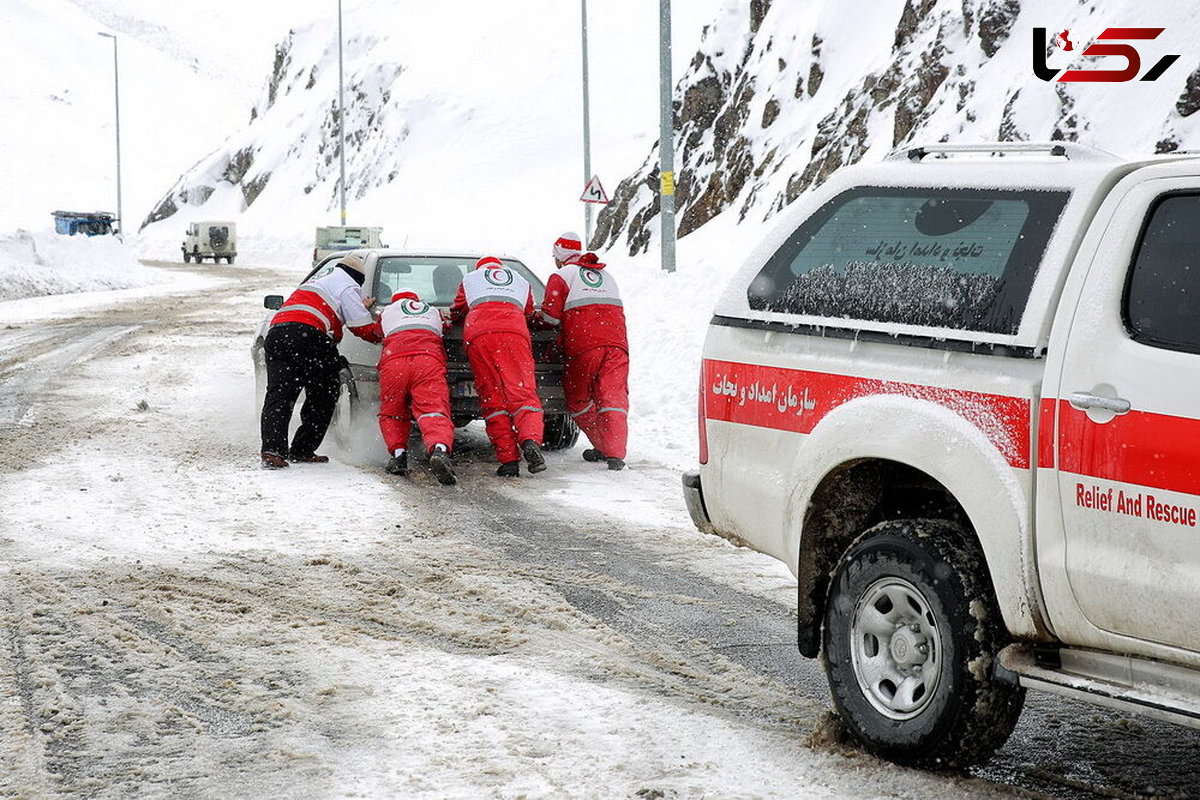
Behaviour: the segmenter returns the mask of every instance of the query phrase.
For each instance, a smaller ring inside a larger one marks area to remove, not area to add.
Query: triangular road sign
[[[607,204],[609,199],[597,176],[593,175],[586,185],[580,198],[581,201],[602,204]]]

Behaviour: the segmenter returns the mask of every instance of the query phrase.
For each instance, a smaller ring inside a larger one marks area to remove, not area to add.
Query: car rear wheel
[[[957,769],[983,760],[1002,745],[1015,726],[1023,704],[1024,690],[996,678],[992,668],[996,655],[1008,640],[980,550],[971,535],[960,526],[944,520],[890,520],[876,526],[847,550],[834,574],[825,616],[824,643],[826,672],[837,710],[852,734],[872,753],[896,762],[922,768]]]
[[[544,421],[543,442],[544,449],[551,450],[569,449],[575,445],[579,436],[579,429],[568,414],[561,414],[547,415]]]
[[[261,417],[262,409],[264,405],[267,383],[264,343],[260,340],[255,343],[252,353],[254,367],[256,408],[258,416]]]
[[[329,429],[337,445],[343,449],[348,450],[354,445],[354,428],[357,417],[361,415],[361,405],[357,385],[349,369],[342,369],[339,375],[339,394]]]

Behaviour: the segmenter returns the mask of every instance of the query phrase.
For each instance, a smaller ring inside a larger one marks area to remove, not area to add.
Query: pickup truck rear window
[[[1069,197],[1068,192],[1024,190],[905,189],[864,187],[841,193],[803,223],[771,258],[749,286],[748,299],[751,309],[849,320],[903,324],[1005,334],[1016,333],[1046,245]]]
[[[1144,230],[1130,274],[1126,292],[1124,313],[1127,327],[1135,340],[1151,346],[1200,354],[1200,228],[1200,195],[1174,195],[1165,197],[1154,206]]]

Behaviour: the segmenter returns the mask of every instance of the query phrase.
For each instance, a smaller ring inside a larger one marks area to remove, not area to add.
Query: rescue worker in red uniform
[[[486,431],[501,464],[496,473],[502,477],[518,476],[520,459],[523,454],[530,473],[542,472],[547,467],[541,449],[543,434],[543,411],[537,392],[529,324],[535,311],[530,285],[523,277],[506,267],[498,258],[489,256],[479,259],[474,270],[464,277],[449,312],[453,323],[464,321],[464,340],[484,418]]]
[[[289,462],[326,463],[329,457],[315,454],[328,428],[340,390],[339,377],[342,361],[337,349],[345,328],[369,342],[382,341],[381,329],[369,310],[375,298],[363,298],[364,262],[358,254],[350,253],[316,274],[293,292],[273,317],[265,342],[267,386],[261,418],[261,462],[264,469],[286,468]],[[306,394],[300,413],[301,422],[288,448],[288,427],[301,389]]]
[[[606,462],[609,470],[622,470],[626,463],[629,359],[624,310],[616,281],[594,253],[582,253],[582,242],[577,234],[566,232],[554,243],[553,254],[558,271],[549,278],[541,311],[542,320],[561,329],[561,340],[566,360],[564,375],[564,392],[569,414],[593,446],[581,454],[589,462]]]
[[[441,485],[453,485],[457,481],[449,460],[454,434],[446,372],[446,359],[442,338],[448,323],[439,310],[423,302],[414,290],[401,288],[394,293],[390,304],[381,313],[380,324],[384,338],[379,364],[380,394],[379,427],[391,458],[385,468],[389,474],[402,475],[408,473],[407,446],[414,416],[421,434],[432,471]]]

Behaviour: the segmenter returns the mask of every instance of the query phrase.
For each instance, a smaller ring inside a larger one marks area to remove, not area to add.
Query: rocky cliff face
[[[300,40],[294,31],[276,46],[274,64],[262,96],[250,112],[250,125],[232,137],[223,148],[195,164],[161,200],[143,222],[141,228],[171,216],[184,205],[201,206],[217,191],[238,191],[242,209],[252,206],[269,183],[276,168],[304,169],[306,174],[301,181],[305,195],[315,191],[331,193],[330,204],[337,190],[339,113],[335,90],[336,65],[322,49],[327,38],[309,35]],[[387,116],[396,112],[391,95],[391,87],[403,70],[397,62],[377,61],[346,74],[345,96],[347,113],[345,137],[347,149],[356,155],[346,179],[356,199],[391,179],[390,151],[407,136],[406,125],[381,125]],[[264,141],[262,121],[272,115],[303,123],[291,131],[291,140],[281,149],[278,140]],[[345,45],[356,52],[370,52],[372,43],[371,37],[353,37]],[[312,105],[315,99],[320,113],[296,113],[296,107]]]
[[[1090,1],[1022,3],[1018,0],[899,0],[849,14],[845,5],[757,0],[716,20],[676,90],[674,133],[678,236],[685,236],[723,212],[765,220],[843,166],[913,141],[1076,140],[1124,154],[1174,151],[1199,132],[1190,118],[1200,107],[1200,70],[1185,46],[1180,62],[1153,84],[1046,83],[1032,74],[1030,53],[1034,27],[1055,31],[1076,26],[1090,40],[1108,25],[1133,25],[1120,20],[1146,17],[1146,6],[1134,3]],[[659,156],[656,145],[639,170],[621,182],[598,220],[592,249],[620,248],[632,255],[645,251],[659,228]],[[1155,10],[1175,42],[1187,42],[1197,23],[1162,6]],[[1109,67],[1071,62],[1078,54],[1057,52],[1051,33],[1047,58],[1078,68]],[[1137,112],[1113,103],[1118,95]]]

